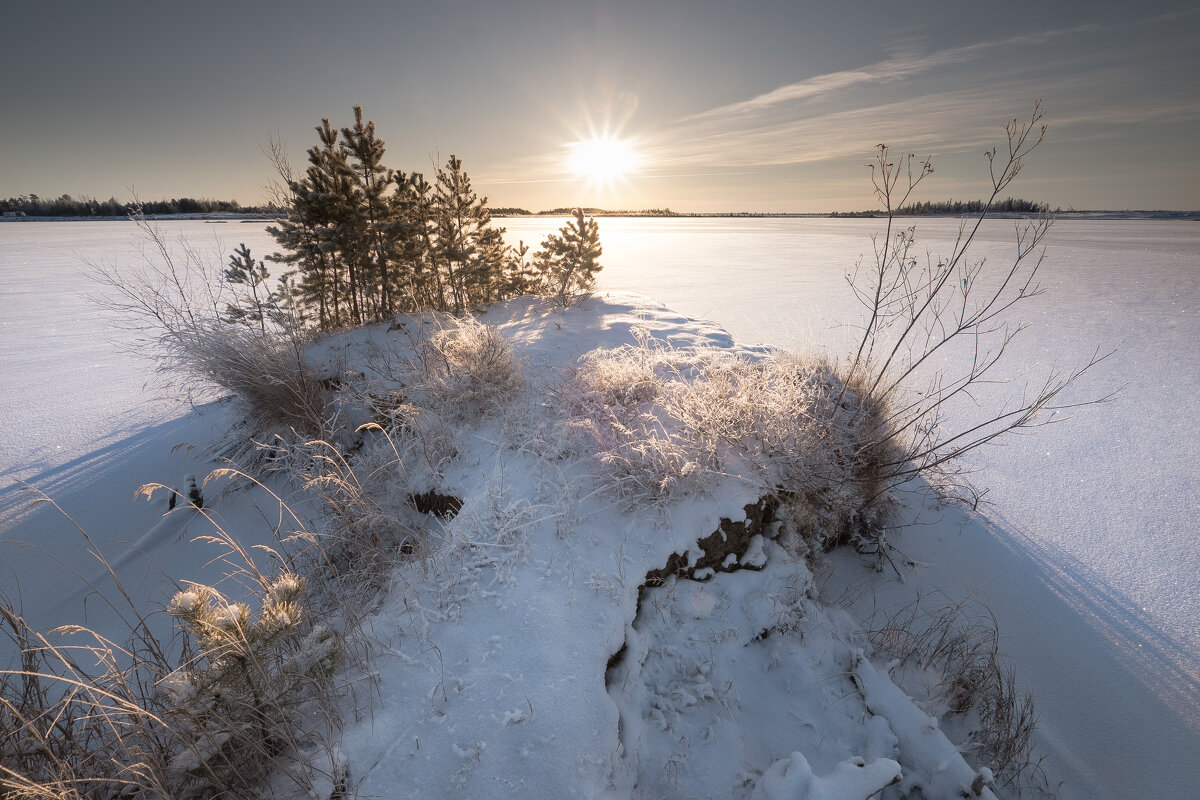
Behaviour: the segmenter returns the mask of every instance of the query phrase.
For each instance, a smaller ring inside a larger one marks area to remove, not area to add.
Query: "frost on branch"
[[[191,796],[207,796],[214,788],[252,781],[252,765],[270,762],[296,734],[296,709],[315,679],[333,674],[340,649],[331,629],[318,624],[301,636],[304,614],[301,602],[305,580],[287,572],[274,579],[265,588],[257,617],[244,603],[229,602],[213,588],[197,584],[175,595],[167,611],[180,622],[194,651],[182,666],[161,681],[167,712],[181,746],[170,758],[170,768],[185,778]]]

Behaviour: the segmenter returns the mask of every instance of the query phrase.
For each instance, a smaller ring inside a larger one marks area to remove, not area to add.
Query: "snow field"
[[[1049,292],[1029,306],[1035,326],[1013,363],[1046,364],[1090,351],[1098,340],[1124,342],[1098,387],[1103,390],[1132,380],[1124,399],[985,454],[980,482],[992,488],[992,521],[937,512],[915,517],[896,543],[923,565],[905,584],[880,585],[880,602],[908,603],[915,588],[945,590],[949,603],[973,593],[999,615],[1002,646],[1015,657],[1021,678],[1038,691],[1042,742],[1054,752],[1046,766],[1067,780],[1060,797],[1178,797],[1190,793],[1197,765],[1196,551],[1186,544],[1196,493],[1196,441],[1179,433],[1179,423],[1200,413],[1189,356],[1200,336],[1189,300],[1197,291],[1195,226],[1186,223],[1068,222],[1055,227],[1044,277]],[[122,578],[152,603],[169,598],[175,577],[215,581],[225,569],[192,543],[191,530],[172,529],[192,511],[160,520],[161,506],[128,501],[137,486],[153,480],[176,484],[188,471],[203,476],[209,468],[199,449],[170,451],[172,444],[210,442],[224,424],[209,414],[198,419],[143,404],[143,365],[113,356],[94,311],[70,292],[79,283],[72,253],[124,249],[130,226],[122,223],[44,223],[4,226],[22,239],[5,239],[0,348],[13,381],[4,392],[2,471],[7,480],[30,479],[62,503],[109,553],[141,544],[122,564]],[[871,221],[601,221],[606,253],[600,285],[632,287],[666,301],[679,311],[720,323],[741,341],[810,342],[838,337],[827,324],[853,318],[839,274],[856,252],[868,249]],[[10,593],[19,580],[27,606],[47,625],[76,620],[87,591],[64,591],[59,559],[82,573],[100,576],[73,528],[47,506],[27,511],[17,485],[0,487],[3,522],[0,585]],[[233,494],[212,509],[250,541],[272,542],[269,502],[256,507]],[[272,247],[261,226],[184,224],[189,236],[203,239],[214,227],[262,254]],[[558,222],[504,220],[511,233],[532,241],[531,226],[553,230]],[[953,221],[918,220],[919,227],[944,238]],[[99,623],[107,613],[94,597],[86,603],[88,623]],[[47,231],[53,231],[55,259],[45,257]],[[562,350],[590,347],[588,332]]]

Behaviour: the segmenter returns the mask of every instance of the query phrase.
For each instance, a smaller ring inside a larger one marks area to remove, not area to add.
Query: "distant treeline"
[[[185,198],[140,202],[122,202],[112,198],[101,200],[84,196],[79,198],[66,194],[50,199],[31,194],[0,199],[0,211],[31,217],[127,217],[138,208],[146,215],[236,213],[274,215],[282,212],[269,205],[243,206],[235,200],[224,200]],[[666,208],[623,210],[583,208],[583,214],[594,217],[786,216],[825,216],[818,214],[796,214],[761,212],[683,213]],[[896,213],[903,216],[921,216],[977,214],[984,210],[984,200],[959,201],[918,202],[902,207]],[[1050,210],[1047,204],[1015,198],[994,202],[989,213],[1019,213],[1042,214]],[[489,209],[494,216],[539,216],[570,217],[575,214],[576,208],[557,208],[535,212],[518,206]],[[835,212],[828,214],[833,217],[871,217],[883,215],[882,211]]]
[[[271,209],[265,206],[242,206],[235,200],[223,200],[184,198],[136,203],[132,202],[121,202],[111,197],[107,201],[88,197],[75,198],[68,194],[50,199],[31,194],[0,200],[0,212],[14,212],[31,217],[126,217],[138,208],[146,215],[216,213],[270,213]]]
[[[902,216],[956,215],[983,213],[986,203],[982,200],[960,201],[950,200],[933,202],[929,201],[909,204],[898,209],[895,214]],[[1042,214],[1049,212],[1049,205],[1012,197],[1002,200],[994,201],[988,213],[1019,213]],[[856,211],[854,212],[832,212],[831,217],[871,217],[883,215],[884,211]]]
[[[593,217],[663,217],[690,216],[685,214],[680,214],[669,209],[613,210],[583,207],[582,211],[585,215]],[[495,216],[546,216],[569,217],[575,214],[578,207],[558,208],[534,212],[518,207],[491,208],[491,213]]]

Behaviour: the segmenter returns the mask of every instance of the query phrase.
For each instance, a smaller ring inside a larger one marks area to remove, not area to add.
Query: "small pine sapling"
[[[594,218],[585,219],[581,207],[575,210],[575,218],[559,229],[559,235],[551,234],[542,244],[534,259],[535,266],[541,274],[547,291],[565,305],[574,297],[592,291],[595,283],[595,273],[602,269],[598,261],[602,251],[598,233],[598,224]]]
[[[242,242],[230,257],[229,264],[223,272],[223,280],[236,290],[240,287],[244,287],[241,294],[235,294],[231,300],[226,302],[226,312],[220,319],[227,323],[258,327],[261,334],[266,335],[268,320],[285,329],[293,329],[292,311],[297,292],[292,275],[288,272],[279,278],[277,288],[272,290],[265,286],[270,274],[263,260],[256,260],[247,245]]]
[[[266,585],[261,607],[256,618],[244,603],[229,602],[214,589],[199,584],[176,594],[167,611],[180,622],[197,654],[162,681],[173,729],[183,744],[170,760],[170,768],[188,783],[191,796],[209,796],[212,790],[253,779],[246,771],[254,764],[266,763],[286,749],[297,723],[295,710],[303,695],[302,687],[334,673],[340,650],[332,630],[316,624],[305,636],[298,635],[303,621],[303,578],[285,573]]]
[[[256,261],[247,245],[242,242],[230,257],[229,266],[224,270],[223,277],[226,282],[232,285],[246,287],[248,293],[236,297],[226,304],[226,311],[223,320],[230,323],[257,324],[265,335],[266,329],[266,307],[270,299],[270,293],[265,286],[269,273],[264,262]]]

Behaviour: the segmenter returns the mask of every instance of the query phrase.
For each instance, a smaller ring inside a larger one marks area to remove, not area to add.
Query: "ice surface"
[[[1035,380],[1050,366],[1078,363],[1100,342],[1123,346],[1083,390],[1094,395],[1128,382],[1117,402],[1080,412],[1069,424],[1050,427],[974,457],[978,482],[991,488],[990,529],[974,517],[916,526],[897,540],[947,592],[976,591],[999,615],[1003,646],[1037,696],[1045,735],[1067,784],[1063,797],[1187,797],[1200,770],[1200,549],[1195,545],[1200,447],[1188,431],[1200,412],[1196,357],[1200,339],[1194,298],[1200,297],[1200,232],[1191,221],[1066,221],[1054,227],[1042,276],[1046,294],[1029,302],[1019,316],[1035,324],[1012,351],[1011,362]],[[146,366],[109,346],[111,331],[74,292],[84,289],[76,257],[127,259],[132,227],[126,223],[5,223],[0,232],[0,364],[5,375],[0,407],[0,585],[54,622],[65,620],[50,611],[80,606],[85,592],[63,592],[62,570],[39,548],[93,579],[97,570],[72,527],[50,509],[27,510],[15,482],[28,481],[47,491],[102,543],[141,542],[152,559],[126,561],[126,576],[149,596],[169,592],[169,578],[187,577],[196,554],[177,545],[193,532],[159,527],[162,509],[132,502],[133,490],[146,481],[178,482],[185,473],[206,474],[204,461],[172,444],[202,440],[220,425],[218,408],[198,417],[145,391]],[[762,341],[804,348],[848,341],[854,332],[838,327],[857,314],[843,278],[880,226],[868,220],[603,220],[601,289],[631,290],[657,298],[679,314],[709,319],[744,344]],[[262,224],[170,223],[201,244],[218,228],[229,250],[242,240],[259,254],[272,249]],[[986,225],[978,255],[1000,260],[1011,246],[1011,222]],[[917,220],[919,245],[945,249],[957,226],[950,220]],[[561,220],[503,220],[511,237],[535,244]],[[523,699],[507,696],[495,708],[497,724],[518,731]],[[496,753],[456,738],[446,751],[469,766]],[[586,591],[608,591],[598,576]],[[829,762],[814,770],[821,776],[837,765]],[[237,520],[255,515],[228,507]]]
[[[30,623],[45,628],[74,621],[108,631],[120,615],[129,613],[70,516],[115,563],[129,593],[140,602],[168,600],[177,580],[217,580],[228,567],[208,563],[216,552],[189,546],[194,537],[211,531],[210,523],[189,507],[179,509],[164,520],[168,496],[161,492],[150,502],[133,498],[141,485],[157,481],[181,490],[187,473],[203,477],[214,467],[196,449],[174,446],[212,441],[228,424],[226,410],[220,403],[193,410],[178,398],[164,397],[154,384],[153,361],[129,351],[138,339],[120,328],[83,295],[98,290],[84,276],[87,260],[121,266],[138,262],[136,227],[128,222],[23,222],[0,225],[0,398],[0,589],[19,605]],[[195,222],[165,226],[170,238],[185,230],[191,244],[220,258],[225,249],[214,242],[215,228],[263,253],[269,240],[262,225],[216,226]],[[212,505],[212,513],[240,515],[250,498],[239,496]],[[62,507],[32,506],[28,486],[46,494]],[[271,540],[248,529],[249,543]]]

